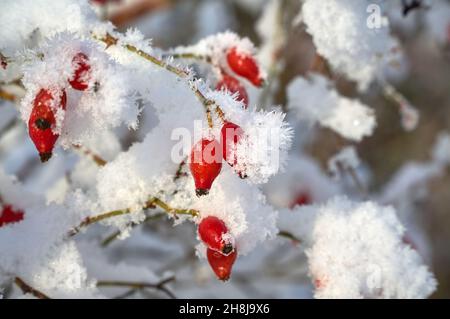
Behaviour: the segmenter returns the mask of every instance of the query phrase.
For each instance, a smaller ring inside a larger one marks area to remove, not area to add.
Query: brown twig
[[[110,235],[103,240],[101,244],[104,247],[108,246],[111,243],[119,237],[122,232],[120,231],[116,231]],[[167,214],[165,213],[159,213],[149,216],[147,216],[142,223],[145,223],[151,220],[159,219],[160,218]],[[128,226],[132,228],[133,228],[139,225],[140,224],[134,223],[130,223]]]
[[[172,276],[164,279],[157,283],[136,282],[130,281],[115,281],[117,280],[109,281],[105,281],[105,280],[97,282],[97,286],[108,287],[132,287],[131,291],[136,291],[144,289],[155,289],[159,290],[163,292],[172,299],[176,299],[176,296],[164,285],[175,280],[175,276]],[[130,291],[126,293],[129,295]]]
[[[0,98],[11,102],[15,102],[17,99],[18,98],[14,95],[0,88]]]
[[[17,286],[21,289],[23,293],[29,293],[35,296],[36,298],[41,299],[50,299],[47,295],[32,287],[24,281],[19,277],[15,277],[14,281]]]
[[[296,236],[289,232],[288,231],[280,230],[277,235],[280,237],[283,237],[288,239],[292,241],[296,244],[300,244],[301,242],[301,240],[296,237]]]
[[[72,144],[72,145],[75,149],[79,150],[84,154],[92,158],[93,161],[99,166],[105,166],[107,163],[108,162],[101,157],[90,150],[80,145]]]

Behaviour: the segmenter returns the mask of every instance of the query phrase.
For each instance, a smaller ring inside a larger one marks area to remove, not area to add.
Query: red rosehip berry
[[[224,239],[224,235],[228,234],[228,230],[224,222],[218,218],[213,216],[208,216],[201,221],[198,227],[198,232],[201,239],[210,249],[220,252],[226,255],[230,254],[234,248],[232,242],[228,239]]]
[[[238,52],[237,47],[232,47],[227,54],[227,60],[230,67],[236,74],[241,76],[249,80],[253,84],[258,87],[259,87],[263,84],[263,80],[261,76],[259,68],[254,58],[250,55],[243,53]]]
[[[55,105],[55,100],[51,92],[45,89],[41,89],[34,99],[33,107],[28,124],[30,137],[39,153],[42,162],[46,162],[51,158],[54,146],[59,135],[53,132],[52,128],[56,122],[53,109],[58,108],[66,109],[66,94],[64,90],[62,91],[59,102]]]
[[[312,199],[310,194],[307,192],[300,192],[290,206],[291,209],[297,205],[299,206],[308,205],[312,203]]]
[[[198,196],[207,195],[214,181],[221,171],[222,165],[222,160],[220,152],[220,144],[215,140],[209,140],[204,138],[195,145],[192,149],[191,154],[190,169],[194,179],[196,190],[196,195]]]
[[[4,225],[21,221],[24,217],[24,212],[20,210],[17,210],[13,209],[11,205],[5,205],[0,213],[0,228]]]
[[[235,78],[229,75],[225,74],[223,74],[223,76],[221,80],[217,83],[216,88],[218,90],[222,90],[226,89],[227,90],[233,94],[237,93],[237,99],[243,103],[244,104],[244,108],[247,109],[248,105],[248,95],[246,90],[244,86]]]
[[[219,279],[223,281],[227,281],[230,277],[233,265],[237,257],[237,253],[236,249],[228,255],[224,255],[214,250],[207,248],[207,258],[210,265],[216,275]]]
[[[73,64],[76,65],[72,79],[69,80],[70,85],[77,90],[83,91],[88,88],[88,84],[90,73],[91,68],[89,64],[89,60],[88,56],[81,52],[78,52],[74,57],[72,61]]]

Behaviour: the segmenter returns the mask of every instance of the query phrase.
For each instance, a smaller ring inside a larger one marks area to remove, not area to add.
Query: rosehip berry
[[[223,74],[223,76],[221,80],[217,83],[216,88],[218,90],[222,90],[226,89],[227,90],[233,94],[237,93],[237,97],[240,102],[241,100],[244,105],[244,108],[247,109],[248,105],[248,95],[244,86],[242,86],[240,82],[235,78],[229,75],[225,74]]]
[[[261,76],[259,68],[254,58],[250,55],[243,53],[238,52],[237,47],[232,47],[227,54],[227,60],[230,67],[235,73],[247,79],[256,86],[258,87],[263,84],[263,80]]]
[[[207,258],[210,265],[213,270],[218,278],[223,281],[227,281],[230,277],[233,265],[237,257],[237,251],[235,250],[228,255],[224,255],[214,250],[207,248]]]
[[[218,218],[213,216],[208,216],[201,221],[198,227],[198,232],[201,239],[210,249],[220,252],[225,255],[229,254],[234,250],[233,245],[230,241],[223,238],[228,232],[228,230],[224,222]]]
[[[307,192],[300,192],[302,193],[298,194],[294,201],[292,203],[290,207],[292,208],[296,206],[297,205],[301,206],[306,205],[308,205],[312,203],[312,200],[310,194]]]
[[[72,61],[73,65],[77,65],[74,70],[73,78],[69,82],[72,87],[77,90],[83,91],[88,88],[88,84],[90,73],[91,68],[89,64],[89,58],[84,53],[80,52],[74,56]]]
[[[41,89],[35,98],[32,111],[28,123],[30,137],[39,153],[41,161],[44,162],[48,161],[51,157],[54,146],[59,135],[53,132],[52,128],[56,123],[53,109],[61,108],[65,110],[66,104],[66,94],[64,89],[61,94],[60,100],[55,106],[55,101],[52,93],[45,89]]]
[[[24,217],[24,212],[19,210],[14,210],[11,205],[5,205],[0,213],[0,228],[4,225],[21,221]]]
[[[204,138],[194,146],[191,152],[191,156],[190,169],[194,179],[196,190],[196,195],[198,196],[207,195],[214,181],[221,171],[222,165],[222,159],[220,155],[220,144],[215,140],[209,140]]]

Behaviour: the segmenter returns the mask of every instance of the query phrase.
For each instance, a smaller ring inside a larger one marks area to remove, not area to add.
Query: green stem
[[[116,210],[104,213],[94,216],[85,218],[80,224],[67,233],[69,237],[73,236],[79,233],[81,229],[93,224],[109,218],[125,215],[130,213],[133,211],[129,208],[125,208],[127,209]],[[145,204],[142,209],[154,208],[155,205],[163,209],[167,213],[176,215],[180,214],[185,215],[189,215],[195,217],[199,215],[199,213],[197,210],[189,209],[183,209],[173,208],[163,201],[156,197],[151,197]]]

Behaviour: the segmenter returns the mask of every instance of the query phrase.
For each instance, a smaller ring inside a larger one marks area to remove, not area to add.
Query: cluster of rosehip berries
[[[56,124],[55,111],[59,109],[65,110],[67,101],[65,88],[51,91],[49,88],[42,88],[35,97],[28,125],[29,129],[29,134],[40,156],[42,162],[48,161],[52,155],[54,146],[59,136],[53,131]],[[68,83],[73,89],[83,91],[87,89],[91,66],[90,66],[88,57],[83,53],[79,52],[74,57],[72,62],[75,67],[72,79],[68,79]]]
[[[194,179],[197,196],[207,195],[214,181],[221,171],[222,165],[222,157],[230,166],[234,167],[237,163],[237,157],[234,151],[244,131],[236,124],[225,120],[221,129],[221,143],[214,139],[203,138],[193,147],[191,154],[190,169]],[[209,216],[201,220],[198,227],[198,231],[200,238],[207,247],[207,258],[211,267],[219,279],[225,281],[229,279],[233,265],[237,257],[237,250],[234,246],[233,240],[224,222],[218,218],[213,216]],[[241,76],[247,79],[256,86],[261,86],[263,82],[258,66],[252,56],[240,53],[234,47],[227,52],[227,61],[232,71]],[[237,93],[238,97],[243,103],[246,109],[248,105],[248,98],[246,90],[236,78],[228,74],[222,70],[222,79],[217,85],[216,89],[226,89],[232,93]],[[245,174],[237,170],[237,172],[241,178],[245,178]],[[215,152],[222,152],[221,156]]]
[[[213,182],[220,173],[222,166],[222,158],[232,167],[237,164],[237,158],[235,150],[236,146],[243,134],[241,127],[234,123],[225,120],[221,129],[221,143],[214,139],[203,138],[192,148],[191,153],[190,169],[194,179],[196,188],[196,194],[200,196],[208,194]],[[263,80],[259,68],[254,58],[250,55],[238,52],[237,48],[233,47],[227,52],[227,58],[228,64],[234,73],[247,79],[256,86],[262,86]],[[243,101],[246,108],[248,104],[248,98],[245,89],[237,79],[221,70],[223,78],[217,85],[217,89],[221,89],[225,88],[232,93],[238,93],[238,95]],[[241,178],[245,178],[245,174],[238,170],[237,172]],[[218,151],[222,151],[221,157]]]
[[[250,55],[239,52],[236,47],[232,47],[226,54],[227,61],[230,68],[235,74],[245,78],[253,84],[258,87],[262,86],[263,82],[259,68],[254,58]],[[221,67],[221,80],[217,83],[216,88],[218,90],[226,89],[230,92],[237,95],[238,100],[242,102],[247,109],[249,101],[247,92],[245,88],[237,78],[229,74],[223,69]]]

